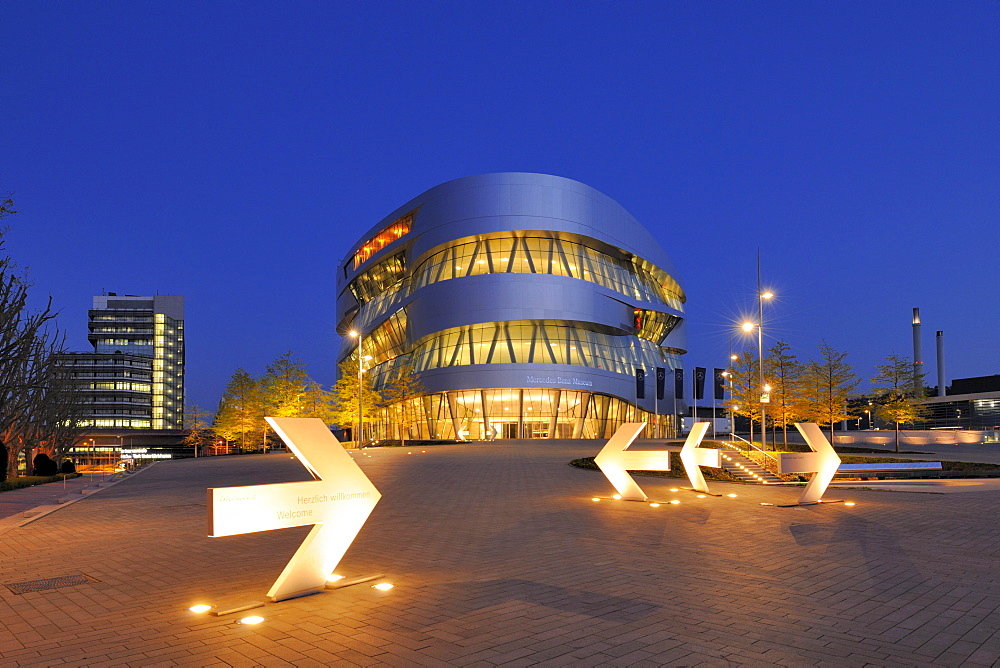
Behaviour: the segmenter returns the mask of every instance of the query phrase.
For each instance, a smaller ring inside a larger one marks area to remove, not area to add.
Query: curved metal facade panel
[[[338,330],[361,329],[377,382],[383,382],[403,360],[416,366],[428,395],[410,407],[424,417],[411,436],[506,437],[602,436],[625,419],[655,420],[670,429],[676,406],[669,381],[662,399],[656,397],[655,368],[676,369],[684,349],[683,296],[669,260],[652,236],[621,206],[593,188],[565,178],[539,174],[503,173],[462,178],[434,187],[394,211],[355,243],[338,268]],[[643,368],[648,376],[644,399],[636,399],[635,368]],[[345,337],[338,360],[355,354],[356,340]],[[388,416],[374,434],[392,436]]]

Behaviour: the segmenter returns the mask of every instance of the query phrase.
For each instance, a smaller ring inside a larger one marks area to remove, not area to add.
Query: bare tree
[[[66,373],[59,363],[59,357],[64,351],[64,339],[53,326],[55,315],[50,298],[43,309],[33,310],[28,307],[29,282],[8,256],[0,256],[0,452],[5,460],[5,475],[17,475],[19,457],[24,457],[27,470],[31,471],[32,451],[41,445],[57,456],[73,445],[78,435],[79,398]],[[0,218],[14,213],[11,200],[7,198],[0,205]],[[2,251],[4,230],[0,228],[0,251]]]

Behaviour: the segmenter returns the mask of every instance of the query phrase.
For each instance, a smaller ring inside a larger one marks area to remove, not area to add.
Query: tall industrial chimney
[[[912,321],[913,335],[913,362],[914,368],[913,387],[914,393],[919,393],[921,388],[923,369],[922,352],[920,332],[921,328],[921,324],[919,312],[919,308],[913,308],[913,317]]]
[[[944,357],[944,348],[943,331],[936,331],[936,338],[937,370],[938,383],[937,396],[945,396],[946,392],[945,368]]]

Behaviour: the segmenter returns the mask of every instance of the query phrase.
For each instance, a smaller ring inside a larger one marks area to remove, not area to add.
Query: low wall
[[[985,442],[986,432],[967,430],[900,430],[900,444],[910,446],[933,445],[977,444]],[[895,432],[891,430],[860,430],[847,432],[835,432],[835,440],[837,445],[861,445],[882,446],[895,443]]]

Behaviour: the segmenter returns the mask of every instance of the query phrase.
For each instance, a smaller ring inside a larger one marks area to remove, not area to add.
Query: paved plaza
[[[339,567],[345,577],[381,574],[396,587],[383,593],[364,584],[257,608],[266,621],[256,626],[235,624],[238,615],[219,617],[190,613],[187,606],[204,602],[226,607],[265,599],[265,594],[309,528],[207,539],[205,488],[309,479],[303,468],[286,453],[164,462],[23,526],[1,527],[2,585],[81,575],[82,584],[19,593],[0,585],[0,665],[250,666],[389,665],[590,665],[991,666],[1000,659],[1000,488],[986,485],[946,494],[831,489],[826,497],[857,502],[782,509],[797,498],[802,488],[710,483],[719,497],[669,491],[684,480],[644,477],[637,480],[654,501],[681,501],[660,506],[590,498],[614,492],[601,473],[569,467],[569,459],[597,454],[601,443],[536,441],[366,450],[352,455],[384,496]]]

